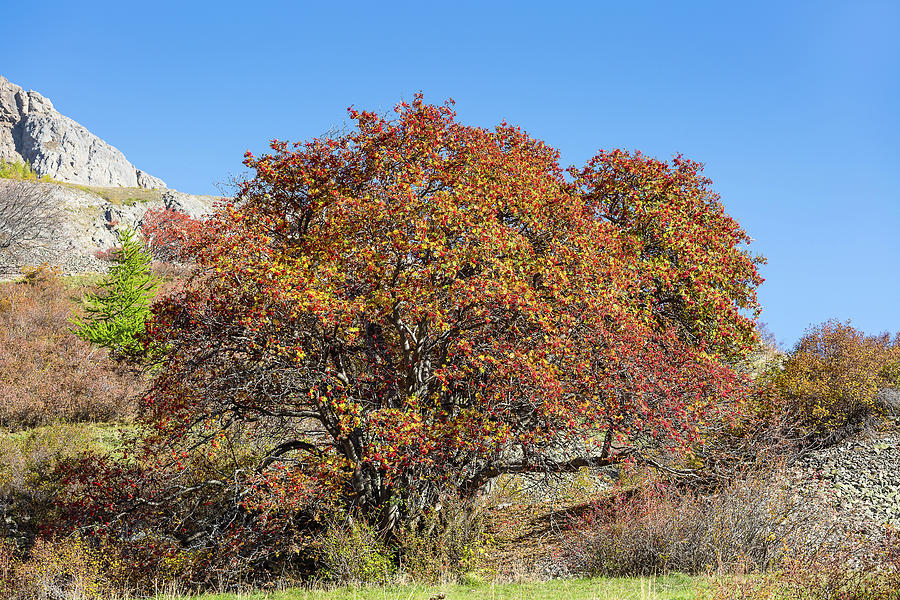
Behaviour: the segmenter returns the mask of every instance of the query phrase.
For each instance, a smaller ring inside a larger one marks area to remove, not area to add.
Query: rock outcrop
[[[811,452],[802,457],[794,467],[797,489],[815,489],[824,493],[824,501],[820,507],[823,516],[828,515],[837,528],[847,536],[867,541],[870,548],[885,547],[892,539],[889,532],[900,530],[900,419],[895,417],[877,430],[864,431],[832,447]]]
[[[183,212],[194,218],[203,218],[213,211],[216,199],[212,197],[192,195],[172,190],[144,190],[137,188],[111,188],[75,186],[66,184],[31,182],[49,206],[61,208],[59,222],[53,229],[50,243],[29,249],[12,260],[0,251],[0,280],[16,278],[24,266],[46,263],[59,267],[64,274],[70,274],[105,271],[109,264],[97,258],[97,252],[108,249],[117,244],[115,229],[125,226],[138,230],[147,210],[165,208]],[[0,194],[5,183],[0,179]]]
[[[0,159],[15,162],[28,162],[39,176],[48,176],[58,181],[96,186],[117,187],[166,188],[165,182],[134,167],[119,150],[110,145],[73,120],[57,112],[50,101],[35,91],[26,91],[0,76]]]

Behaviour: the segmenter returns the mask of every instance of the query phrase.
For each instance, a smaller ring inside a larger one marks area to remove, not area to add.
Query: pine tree
[[[83,320],[79,319],[72,320],[76,327],[75,333],[87,341],[109,349],[116,358],[122,360],[137,360],[146,356],[146,350],[140,340],[149,316],[149,305],[156,293],[159,283],[152,275],[150,268],[151,258],[134,232],[127,227],[116,232],[120,246],[113,251],[113,262],[108,274],[101,283],[99,292],[85,295],[87,317]]]

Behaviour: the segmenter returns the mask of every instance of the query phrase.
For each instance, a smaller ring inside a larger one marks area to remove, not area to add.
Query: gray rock
[[[165,208],[176,211],[184,212],[193,218],[198,218],[208,216],[212,211],[212,205],[208,196],[196,196],[173,190],[167,190],[162,195],[162,200]]]
[[[105,271],[108,265],[96,257],[96,252],[108,249],[116,244],[115,230],[125,226],[138,229],[147,210],[166,208],[183,211],[196,218],[208,215],[213,211],[214,198],[209,196],[196,196],[170,190],[149,193],[151,200],[130,204],[113,204],[94,191],[67,185],[48,183],[35,183],[52,202],[63,209],[63,217],[60,231],[53,239],[53,244],[32,250],[16,264],[8,265],[0,261],[0,280],[17,277],[22,266],[46,263],[59,266],[64,274]]]
[[[890,416],[900,416],[900,389],[893,387],[888,387],[878,390],[877,401],[878,405]]]
[[[136,170],[137,182],[137,186],[140,187],[150,189],[165,189],[167,186],[162,180],[138,169]]]
[[[37,174],[65,182],[97,186],[159,188],[166,188],[163,181],[135,168],[120,151],[93,134],[73,120],[57,112],[50,101],[34,91],[26,91],[0,76],[0,159],[18,162],[29,162]]]
[[[877,546],[886,535],[888,526],[895,527],[900,523],[900,430],[889,427],[846,440],[835,446],[815,451],[802,457],[797,465],[799,478],[797,486],[807,486],[822,482],[832,495],[829,511],[833,510],[842,523],[848,524],[869,536]]]

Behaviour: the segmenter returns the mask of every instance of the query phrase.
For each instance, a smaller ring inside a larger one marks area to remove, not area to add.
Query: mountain
[[[134,167],[121,152],[74,121],[55,110],[51,101],[35,91],[26,91],[0,76],[0,160],[17,163],[28,162],[35,174],[52,180],[17,182],[0,179],[0,242],[13,236],[13,221],[33,220],[36,225],[31,226],[32,243],[26,248],[0,244],[0,280],[16,276],[24,266],[46,263],[57,266],[65,273],[102,272],[109,266],[96,255],[116,244],[116,229],[124,226],[139,228],[146,212],[151,209],[168,209],[183,212],[197,219],[212,212],[215,198],[187,194],[169,189],[163,181]],[[40,209],[15,207],[14,190],[27,186],[29,197],[38,199]]]
[[[97,186],[114,187],[167,188],[163,181],[133,166],[119,150],[104,141],[73,120],[55,110],[51,101],[35,91],[27,91],[0,76],[0,158],[9,162],[29,162],[36,173],[63,182]]]

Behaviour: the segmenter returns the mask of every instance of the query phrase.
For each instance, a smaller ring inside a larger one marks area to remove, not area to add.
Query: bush
[[[385,584],[392,580],[396,571],[389,549],[379,538],[377,530],[363,519],[349,516],[345,518],[333,518],[319,539],[317,557],[321,566],[320,575],[323,579],[331,583],[346,584]]]
[[[795,557],[785,559],[776,570],[764,574],[737,572],[718,577],[713,583],[711,596],[712,600],[766,600],[774,598],[786,600],[900,600],[900,539],[895,532],[878,554],[865,561],[861,561],[850,552],[828,553],[811,557]]]
[[[822,443],[834,443],[856,429],[868,419],[878,414],[877,397],[879,388],[898,384],[896,372],[900,363],[900,337],[891,340],[889,336],[869,336],[847,324],[829,321],[807,331],[786,360],[783,369],[770,374],[768,380],[764,379],[763,409],[770,414],[780,411],[796,414],[803,433],[813,440]]]
[[[52,181],[49,177],[39,177],[29,162],[7,161],[4,159],[0,159],[0,179],[10,179],[49,182]]]
[[[86,451],[108,451],[119,444],[119,432],[111,427],[67,424],[35,428],[24,432],[0,435],[0,538],[8,540],[23,548],[30,546],[39,533],[46,530],[54,523],[58,515],[58,503],[64,492],[65,485],[64,478],[59,469]]]
[[[0,539],[0,590],[2,597],[11,600],[104,600],[117,590],[109,576],[115,573],[115,562],[110,560],[111,555],[92,548],[77,536],[57,540],[39,539],[25,556],[19,553],[7,543]]]
[[[155,260],[167,262],[186,262],[190,260],[196,245],[200,243],[202,221],[190,217],[186,213],[169,209],[151,209],[146,212],[142,218],[140,227],[150,252]]]
[[[486,550],[485,518],[479,509],[460,499],[449,497],[435,510],[430,511],[417,522],[408,525],[401,530],[399,538],[402,571],[416,581],[429,582],[457,581],[461,577],[477,569],[479,560]]]
[[[24,280],[18,283],[0,284],[0,427],[16,429],[63,421],[76,422],[120,419],[132,413],[133,399],[144,385],[137,376],[124,372],[108,359],[105,351],[98,351],[69,331],[69,320],[80,293],[66,288],[55,271],[47,267],[26,269]]]
[[[658,481],[629,489],[620,488],[576,521],[564,554],[571,570],[597,576],[629,576],[659,574],[671,572],[700,573],[712,570],[727,570],[744,563],[761,570],[777,565],[785,556],[802,555],[818,548],[829,539],[830,528],[822,521],[814,503],[792,490],[783,477],[755,474],[736,479],[713,494],[703,495]]]

